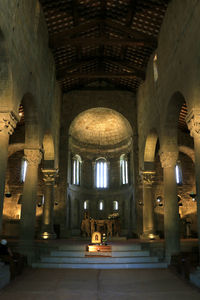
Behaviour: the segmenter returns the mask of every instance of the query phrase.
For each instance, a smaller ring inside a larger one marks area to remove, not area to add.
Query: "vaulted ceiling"
[[[93,84],[94,82],[100,85],[105,82],[116,87],[136,92],[139,85],[145,78],[146,67],[151,53],[156,49],[158,36],[159,32],[168,4],[170,0],[55,0],[40,0],[42,5],[48,28],[49,34],[49,45],[52,50],[55,59],[57,74],[57,79],[61,84],[63,92],[86,87]]]

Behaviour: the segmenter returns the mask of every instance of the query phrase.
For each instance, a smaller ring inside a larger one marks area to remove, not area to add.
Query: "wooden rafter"
[[[89,64],[97,63],[98,58],[92,58],[94,59],[90,59],[82,60],[82,61],[66,65],[63,66],[62,69],[58,70],[57,73],[57,79],[59,80],[63,80],[70,73],[76,72],[84,66],[85,66]],[[143,80],[145,79],[145,71],[137,68],[134,66],[132,66],[128,63],[117,59],[105,58],[101,61],[101,64],[106,63],[113,65],[113,64],[116,65],[122,69],[123,71],[128,72],[134,73],[137,77]]]
[[[143,39],[135,39],[127,38],[123,39],[115,38],[108,38],[104,36],[100,36],[102,37],[90,38],[78,38],[78,37],[70,39],[65,38],[64,40],[60,40],[58,44],[57,42],[56,48],[65,47],[65,46],[76,47],[98,46],[102,45],[107,46],[123,46],[136,47],[151,46],[151,42],[149,45],[149,41],[147,41]]]
[[[96,19],[91,21],[90,21],[75,27],[70,30],[66,30],[60,33],[52,35],[50,38],[49,43],[50,48],[57,48],[65,46],[67,44],[73,45],[73,43],[78,43],[80,46],[80,38],[72,38],[73,35],[75,35],[79,34],[84,31],[92,28],[92,27],[100,25],[101,21],[102,20]],[[130,34],[140,41],[151,47],[156,47],[154,46],[158,44],[157,43],[155,39],[141,32],[136,31],[121,25],[114,21],[109,20],[105,20],[105,23],[116,29],[121,32],[123,37],[125,32],[126,35],[130,35]],[[127,41],[131,42],[131,39],[126,39]],[[116,44],[118,40],[123,41],[120,39],[116,39]],[[83,43],[87,39],[82,39]],[[88,41],[91,40],[87,38],[88,42],[92,42],[92,41]],[[95,43],[95,38],[93,38],[93,42]],[[105,39],[102,37],[98,38],[100,39]],[[97,38],[96,38],[97,41],[99,39]],[[131,43],[130,46],[132,46]]]
[[[95,71],[97,72],[86,73],[82,73],[78,72],[74,73],[65,73],[64,79],[63,77],[62,80],[65,79],[69,78],[74,79],[91,79],[95,78],[100,79],[104,79],[108,78],[115,79],[129,79],[138,78],[137,74],[135,73],[119,73],[109,72]],[[60,80],[61,82],[61,79]]]

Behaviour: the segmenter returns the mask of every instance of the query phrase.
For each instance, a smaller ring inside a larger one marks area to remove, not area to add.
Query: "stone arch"
[[[2,31],[1,32],[1,27],[0,29],[0,73],[0,89],[1,105],[3,105],[5,110],[5,107],[8,107],[12,98],[10,96],[12,89],[10,88],[11,80],[11,74],[9,64],[9,60],[8,53],[6,45],[6,41]]]
[[[195,162],[195,156],[194,149],[191,148],[187,146],[182,146],[184,145],[180,146],[179,147],[179,152],[181,152],[185,154],[191,159],[194,164]]]
[[[178,128],[178,121],[182,105],[186,102],[185,98],[181,92],[177,91],[172,96],[167,106],[166,113],[165,111],[164,121],[162,125],[161,123],[162,131],[161,142],[161,146],[170,151],[173,151],[175,145],[175,147],[177,147],[178,139],[177,140]]]
[[[44,160],[50,161],[54,161],[55,158],[54,143],[52,135],[50,132],[46,132],[43,138],[43,144],[44,156]]]
[[[10,144],[8,148],[8,157],[12,156],[15,152],[21,151],[24,150],[25,146],[25,144],[23,143],[13,143],[15,144]]]
[[[25,128],[25,143],[26,147],[31,148],[40,148],[42,143],[41,142],[40,132],[39,127],[39,121],[38,110],[34,96],[30,93],[26,93],[23,97],[21,103],[23,107],[24,112]]]
[[[147,162],[154,162],[155,156],[156,145],[158,140],[158,135],[156,130],[154,129],[152,129],[149,133],[146,139],[144,153],[144,163]]]

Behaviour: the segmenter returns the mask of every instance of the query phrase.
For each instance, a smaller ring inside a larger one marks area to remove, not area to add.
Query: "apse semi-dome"
[[[75,118],[71,124],[69,132],[70,136],[76,141],[82,144],[97,146],[107,147],[120,144],[129,141],[132,135],[132,129],[127,119],[121,114],[114,110],[107,108],[100,107],[87,110],[81,113]]]

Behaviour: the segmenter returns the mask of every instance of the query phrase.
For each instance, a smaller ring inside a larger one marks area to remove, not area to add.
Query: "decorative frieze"
[[[13,133],[15,128],[18,121],[18,120],[14,113],[12,112],[0,112],[0,133],[6,133],[10,135]]]
[[[190,130],[190,134],[193,138],[195,137],[199,137],[200,139],[200,109],[192,109],[188,114],[186,118],[186,122],[189,130]]]
[[[178,157],[178,152],[176,151],[171,151],[169,152],[161,152],[160,154],[160,158],[161,164],[163,168],[168,168],[175,167]]]

